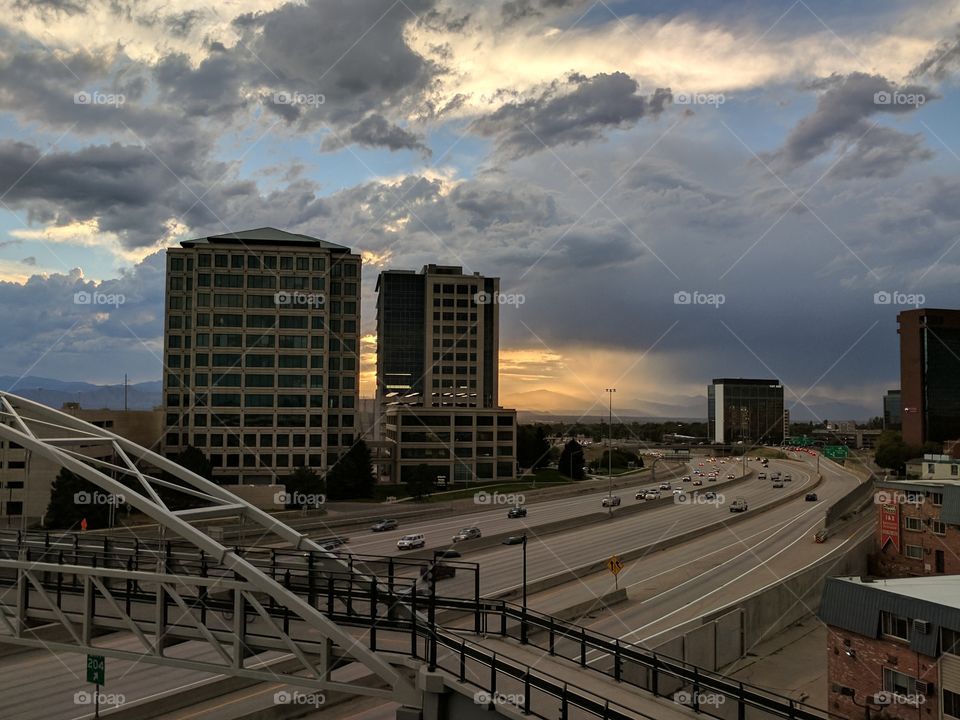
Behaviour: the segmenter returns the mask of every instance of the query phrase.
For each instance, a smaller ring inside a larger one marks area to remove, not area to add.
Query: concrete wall
[[[872,503],[875,490],[873,482],[864,482],[851,490],[829,507],[825,514],[825,528],[829,531],[852,514],[860,510],[866,505]]]

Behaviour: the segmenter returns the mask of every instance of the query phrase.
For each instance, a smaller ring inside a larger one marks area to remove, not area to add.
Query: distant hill
[[[0,389],[49,406],[59,410],[66,402],[78,402],[83,409],[107,409],[122,410],[124,406],[124,385],[98,385],[84,382],[68,381],[32,376],[20,378],[15,376],[0,376]],[[158,380],[127,385],[127,407],[132,410],[150,410],[162,404],[162,381]]]

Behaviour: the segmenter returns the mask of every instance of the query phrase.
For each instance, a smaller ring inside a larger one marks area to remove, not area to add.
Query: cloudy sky
[[[226,0],[1,0],[0,25],[0,374],[44,376],[104,383],[161,378],[162,248],[189,237],[271,225],[348,245],[364,255],[365,388],[370,391],[375,349],[373,290],[378,270],[441,262],[501,277],[503,290],[524,301],[502,306],[502,401],[522,408],[577,411],[606,403],[603,389],[615,385],[621,409],[690,404],[713,376],[778,376],[798,418],[843,406],[863,417],[879,413],[882,391],[898,385],[896,311],[914,302],[940,307],[960,306],[960,90],[960,8],[948,0],[847,0],[648,0],[640,2],[557,0]],[[74,292],[93,289],[125,295],[119,308],[75,305]]]

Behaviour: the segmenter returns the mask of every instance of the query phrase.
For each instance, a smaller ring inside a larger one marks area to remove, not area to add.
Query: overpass
[[[482,717],[490,710],[509,717],[519,713],[545,718],[606,718],[627,720],[681,717],[688,711],[680,704],[658,705],[656,699],[688,688],[692,710],[727,718],[765,717],[819,720],[825,715],[812,707],[510,602],[480,598],[478,569],[470,563],[456,563],[456,572],[473,577],[474,592],[444,596],[443,585],[422,563],[328,551],[212,483],[105,430],[10,394],[0,394],[0,436],[58,463],[110,493],[118,493],[161,526],[161,539],[154,542],[89,540],[74,534],[0,533],[0,643],[114,657],[265,681],[279,680],[307,688],[386,698],[399,703],[398,719]],[[274,535],[288,542],[289,549],[228,548],[190,525],[191,520],[238,516],[254,532]],[[168,651],[175,645],[199,639],[214,652],[187,658]],[[374,683],[348,682],[338,672],[348,664],[360,665],[377,679]],[[116,632],[130,633],[141,647],[104,647],[97,639]],[[281,651],[295,660],[282,668],[264,668],[257,658]],[[89,457],[82,449],[103,442],[113,449],[113,462]],[[201,506],[177,510],[168,498],[172,492],[189,495]],[[721,695],[728,701],[718,708],[697,706],[704,692]],[[32,630],[39,625],[53,625],[60,631],[55,639],[42,638]],[[524,646],[541,651],[531,662]]]

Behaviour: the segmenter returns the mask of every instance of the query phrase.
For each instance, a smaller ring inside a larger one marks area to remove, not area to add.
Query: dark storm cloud
[[[334,151],[342,148],[348,144],[357,144],[367,147],[382,147],[391,151],[404,150],[417,150],[426,156],[430,156],[430,150],[424,145],[421,137],[411,132],[389,122],[382,115],[374,114],[353,125],[345,132],[330,136],[324,139],[321,145],[321,151]]]
[[[834,167],[831,174],[843,179],[872,177],[889,178],[897,175],[912,163],[930,159],[935,156],[925,145],[922,134],[906,134],[884,127],[874,127],[857,141],[853,149],[846,153]]]
[[[501,5],[501,17],[504,25],[510,25],[527,18],[540,17],[546,14],[546,11],[555,10],[575,5],[582,4],[579,0],[536,0],[509,0]]]
[[[0,186],[6,190],[5,202],[10,208],[27,210],[30,222],[65,224],[97,218],[101,231],[117,233],[126,248],[149,246],[165,235],[165,222],[174,218],[193,228],[203,227],[219,233],[237,228],[275,223],[307,222],[328,212],[313,183],[300,179],[263,196],[254,182],[235,178],[229,165],[210,159],[210,145],[191,139],[176,141],[161,141],[146,147],[118,144],[90,146],[75,152],[64,151],[44,153],[34,145],[11,141],[0,142]]]
[[[162,58],[153,69],[155,80],[160,91],[162,103],[177,107],[191,117],[219,117],[228,118],[238,111],[247,107],[248,103],[242,94],[242,80],[248,69],[247,62],[239,62],[235,53],[214,50],[195,68],[185,54],[171,54]]]
[[[882,76],[856,72],[845,76],[833,76],[810,85],[812,89],[823,89],[814,112],[800,120],[787,137],[784,147],[768,158],[786,169],[795,169],[832,150],[838,145],[851,146],[845,159],[847,176],[854,176],[859,171],[871,175],[880,173],[875,161],[879,157],[891,164],[891,172],[898,172],[912,160],[924,157],[910,137],[891,129],[880,133],[878,140],[866,137],[877,130],[873,116],[883,113],[902,115],[915,111],[923,104],[939,98],[931,89],[919,85],[897,86]],[[879,149],[877,142],[886,142],[886,148]]]
[[[960,33],[957,33],[953,38],[945,40],[938,44],[918,66],[911,71],[910,77],[917,78],[928,77],[940,81],[945,79],[955,72],[960,65]]]
[[[586,143],[603,137],[605,130],[629,127],[645,116],[658,117],[671,97],[670,90],[657,89],[651,97],[638,94],[638,83],[624,73],[617,72],[610,74],[599,74],[589,78],[572,74],[565,83],[554,83],[539,96],[506,104],[472,124],[473,130],[482,136],[494,138],[501,153],[514,158],[534,153],[556,145]]]

